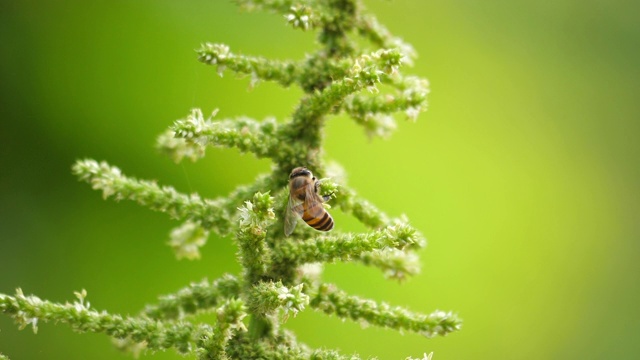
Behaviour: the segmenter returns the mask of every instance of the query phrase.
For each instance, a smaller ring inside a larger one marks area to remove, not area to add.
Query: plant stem
[[[257,314],[251,315],[250,322],[248,328],[248,333],[250,341],[254,341],[262,339],[266,337],[270,334],[273,327],[273,323],[265,317]]]

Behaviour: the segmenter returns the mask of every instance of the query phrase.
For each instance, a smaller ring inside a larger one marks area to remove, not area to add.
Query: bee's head
[[[309,177],[313,177],[313,175],[311,171],[304,167],[296,167],[298,168],[294,168],[291,173],[289,178],[292,179],[301,176]]]

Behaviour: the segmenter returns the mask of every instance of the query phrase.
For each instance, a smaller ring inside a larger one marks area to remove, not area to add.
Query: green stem
[[[251,316],[249,325],[248,330],[249,339],[252,341],[260,340],[266,337],[270,334],[273,327],[273,323],[265,317],[260,315],[255,314]]]

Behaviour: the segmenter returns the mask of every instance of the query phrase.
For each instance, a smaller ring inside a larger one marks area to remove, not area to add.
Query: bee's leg
[[[314,191],[315,189],[316,194],[320,195],[320,193],[318,192],[320,189],[320,182],[321,184],[322,180],[317,180],[313,185]],[[321,196],[323,202],[326,202],[330,200],[333,195],[333,193],[330,193],[332,194]],[[313,179],[315,180],[316,178],[314,177]]]
[[[319,194],[319,187],[321,183],[320,181],[316,181],[314,185],[314,189],[317,194]],[[323,200],[323,202],[327,202],[331,197],[334,193],[332,192],[331,194],[327,195],[321,196]]]

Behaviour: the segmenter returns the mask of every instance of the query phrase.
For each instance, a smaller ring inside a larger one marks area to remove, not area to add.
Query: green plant
[[[341,180],[338,165],[326,165],[322,155],[322,130],[328,115],[346,112],[372,136],[388,136],[395,126],[391,113],[402,111],[413,121],[425,106],[428,89],[426,80],[399,74],[400,66],[411,61],[415,54],[409,46],[393,36],[371,16],[364,14],[362,4],[355,0],[260,1],[236,0],[244,8],[268,9],[281,13],[294,28],[319,31],[320,50],[301,61],[274,61],[262,58],[236,55],[224,44],[205,44],[198,51],[200,61],[217,67],[221,75],[226,69],[251,76],[253,86],[259,81],[275,81],[284,86],[299,85],[305,94],[289,120],[279,123],[273,120],[256,121],[251,119],[213,120],[215,113],[207,119],[197,108],[185,119],[176,121],[172,127],[158,138],[158,148],[177,162],[185,158],[196,160],[204,155],[206,146],[233,147],[273,161],[273,171],[258,178],[254,184],[239,187],[226,197],[211,200],[179,193],[172,188],[125,176],[118,168],[91,160],[77,161],[72,172],[108,197],[131,200],[185,222],[172,231],[170,244],[178,258],[200,258],[199,248],[204,245],[210,232],[225,236],[234,235],[243,272],[239,276],[227,275],[215,281],[194,283],[173,294],[160,297],[158,304],[147,306],[138,316],[128,317],[96,311],[85,301],[86,291],[78,292],[73,303],[59,304],[24,295],[20,289],[12,296],[0,294],[0,311],[14,318],[21,328],[31,325],[36,332],[38,321],[64,322],[79,332],[103,332],[114,338],[119,347],[133,351],[174,349],[183,354],[191,354],[203,359],[245,359],[254,358],[331,359],[354,358],[329,350],[313,350],[296,341],[294,335],[280,326],[289,317],[308,307],[354,321],[432,336],[446,334],[460,328],[461,323],[453,313],[440,311],[425,315],[350,295],[320,279],[322,262],[355,261],[382,269],[387,277],[402,280],[418,272],[419,265],[415,251],[425,246],[425,240],[404,218],[392,219],[360,197]],[[332,204],[370,228],[369,232],[358,234],[334,232],[321,234],[307,226],[298,226],[292,237],[284,237],[283,217],[288,197],[288,174],[296,166],[305,166],[320,174],[333,177],[320,182],[319,193],[332,198]],[[354,32],[370,41],[378,50],[366,54],[351,37]],[[213,324],[194,322],[191,316],[201,312],[214,312],[217,318]]]

